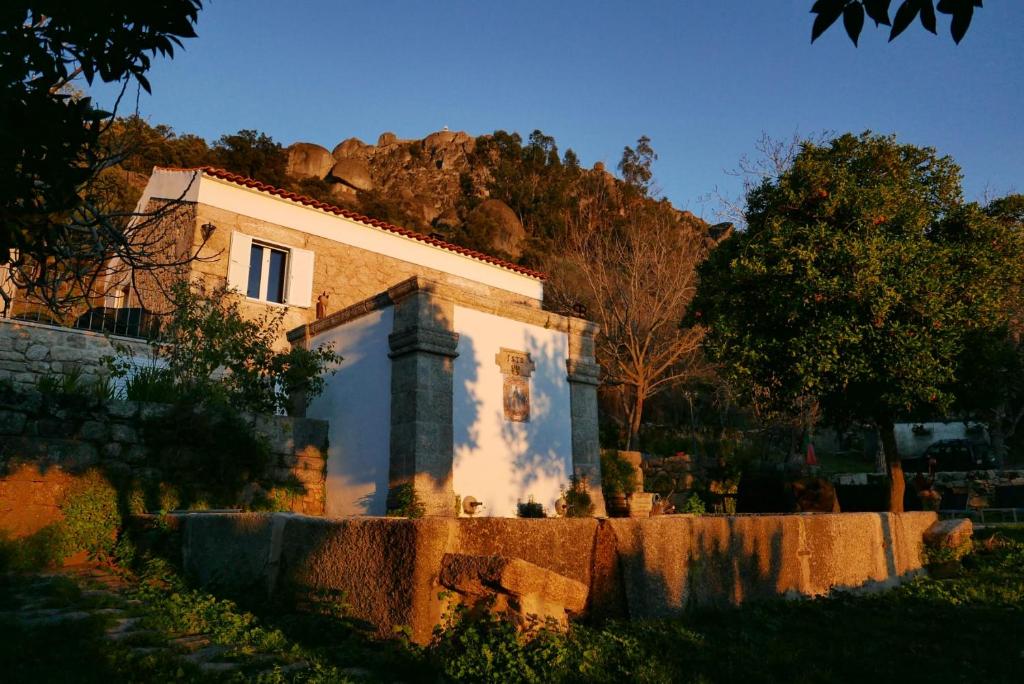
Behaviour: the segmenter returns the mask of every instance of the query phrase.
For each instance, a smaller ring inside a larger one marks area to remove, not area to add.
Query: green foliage
[[[544,507],[540,502],[535,502],[531,496],[528,502],[517,502],[517,516],[520,518],[547,518]]]
[[[19,133],[0,135],[0,210],[4,217],[0,230],[0,266],[11,262],[39,288],[53,288],[53,271],[61,266],[83,269],[75,260],[123,249],[124,223],[105,213],[90,199],[92,181],[113,162],[101,143],[101,135],[112,114],[96,108],[90,98],[75,96],[67,86],[80,74],[90,86],[96,80],[128,84],[133,80],[148,92],[150,88],[146,75],[156,54],[171,57],[184,38],[195,37],[194,26],[203,3],[199,0],[173,0],[157,3],[111,3],[96,13],[83,12],[77,4],[14,0],[5,4],[0,24],[0,54],[6,55],[0,80],[3,95],[0,110],[0,131]]]
[[[653,176],[652,165],[657,159],[657,155],[652,147],[650,137],[642,136],[638,139],[636,148],[626,146],[618,166],[624,181],[627,185],[644,196],[649,195]]]
[[[675,512],[685,514],[691,514],[699,516],[706,514],[706,508],[702,499],[695,493],[691,493],[687,497],[682,507]]]
[[[636,490],[637,482],[636,472],[632,464],[626,460],[615,450],[606,449],[601,451],[601,481],[603,493],[607,497],[619,494],[629,494]]]
[[[131,396],[165,398],[171,386],[178,396],[199,403],[214,401],[230,403],[239,409],[260,413],[290,411],[300,398],[307,402],[319,394],[324,386],[323,372],[341,360],[327,345],[311,350],[300,348],[277,351],[274,345],[279,337],[285,309],[266,311],[257,319],[242,316],[238,296],[223,287],[207,290],[180,280],[171,287],[172,314],[163,328],[163,336],[151,346],[154,365],[147,370],[136,368],[131,350],[121,349],[111,364],[114,374],[127,375],[134,369],[139,383],[129,382]]]
[[[936,156],[934,150],[899,144],[892,137],[843,135],[825,146],[805,143],[788,171],[754,189],[747,198],[748,231],[733,236],[713,253],[702,269],[694,317],[711,328],[705,346],[737,389],[750,395],[763,408],[794,412],[809,402],[819,401],[827,419],[842,424],[854,418],[890,422],[898,412],[919,409],[941,410],[949,405],[951,384],[965,332],[997,318],[1003,275],[1020,261],[1004,229],[974,206],[962,203],[959,170],[949,158]]]
[[[411,483],[405,483],[392,488],[389,493],[387,517],[423,518],[425,512],[425,507],[414,487]]]
[[[288,184],[287,169],[287,154],[281,145],[264,133],[250,129],[243,129],[234,134],[224,134],[212,145],[211,154],[213,164],[257,180],[280,187]]]
[[[147,498],[151,504],[146,508],[167,511],[183,507],[194,508],[198,503],[226,506],[239,505],[238,497],[243,486],[265,473],[271,455],[267,444],[232,404],[210,399],[198,405],[186,399],[167,406],[165,412],[157,413],[143,422],[142,429],[143,439],[165,470],[167,482],[151,483]]]
[[[125,385],[125,392],[127,400],[154,403],[172,403],[179,399],[180,394],[173,377],[167,369],[156,366],[136,366],[131,374],[127,379]]]
[[[63,519],[45,527],[23,539],[0,539],[0,568],[23,572],[38,570],[59,565],[63,560],[83,551],[92,559],[105,560],[125,551],[124,543],[119,543],[118,534],[121,524],[117,492],[101,474],[90,471],[74,480],[59,503]]]
[[[66,557],[80,551],[87,551],[92,558],[105,558],[110,556],[114,550],[121,521],[116,490],[103,476],[93,470],[76,479],[66,494],[60,506],[64,519],[58,524],[61,531],[62,554]]]
[[[566,504],[565,517],[576,518],[593,517],[595,506],[589,492],[587,478],[574,473],[571,477],[569,486],[562,489],[562,497]]]
[[[61,405],[71,407],[84,407],[100,404],[115,398],[116,394],[111,378],[107,377],[99,377],[87,382],[78,367],[71,367],[65,373],[41,376],[38,380],[36,386],[37,391],[46,399],[54,401]]]
[[[427,650],[428,658],[447,680],[455,682],[475,682],[542,683],[557,681],[567,673],[566,662],[567,651],[562,637],[545,625],[539,625],[527,635],[519,633],[514,622],[509,619],[488,614],[476,617],[461,603],[447,613],[442,624],[436,631],[432,642]]]
[[[889,42],[893,40],[909,27],[918,17],[922,28],[936,35],[936,11],[951,15],[950,33],[958,45],[966,34],[972,20],[974,9],[982,7],[982,0],[927,0],[902,0],[894,16],[890,20],[889,11],[892,0],[816,0],[812,6],[811,12],[816,14],[811,39],[812,43],[842,16],[845,31],[856,47],[866,16],[879,25],[890,26]]]

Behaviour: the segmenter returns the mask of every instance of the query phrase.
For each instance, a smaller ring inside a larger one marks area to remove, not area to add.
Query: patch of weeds
[[[387,516],[392,517],[422,518],[425,513],[425,507],[414,487],[411,483],[405,483],[392,488],[389,493]]]
[[[121,521],[116,490],[97,471],[90,471],[73,481],[59,505],[64,519],[49,525],[22,539],[0,539],[0,569],[27,572],[57,565],[65,559],[83,551],[87,552],[90,558],[102,560],[111,558],[118,545],[118,533]]]

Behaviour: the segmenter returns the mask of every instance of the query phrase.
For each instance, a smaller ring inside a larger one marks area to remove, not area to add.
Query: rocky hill
[[[518,134],[501,131],[474,137],[465,132],[442,130],[414,140],[399,139],[394,133],[383,132],[373,144],[349,137],[330,149],[302,141],[285,148],[257,130],[243,130],[221,137],[210,145],[199,136],[175,133],[169,126],[149,124],[136,116],[117,120],[109,133],[110,145],[123,159],[112,172],[108,191],[114,203],[130,211],[153,165],[187,167],[210,165],[222,168],[425,233],[433,233],[449,241],[542,269],[580,208],[597,199],[610,217],[621,213],[627,201],[639,200],[670,208],[667,202],[647,198],[645,188],[616,178],[599,163],[590,169],[581,168],[571,148],[560,153],[554,139],[536,130],[525,140]],[[676,212],[680,221],[700,221],[687,212]],[[634,152],[632,163],[643,166],[643,158]]]
[[[474,138],[465,132],[442,130],[414,140],[404,140],[389,132],[382,133],[374,145],[355,138],[348,138],[329,150],[313,143],[299,142],[287,147],[287,175],[309,192],[370,215],[516,260],[535,264],[550,240],[556,237],[584,182],[604,184],[612,196],[619,194],[621,183],[599,163],[589,170],[580,168],[571,149],[561,158],[553,140],[537,131],[524,146],[519,135],[499,132]],[[687,212],[679,212],[681,219],[697,220]]]

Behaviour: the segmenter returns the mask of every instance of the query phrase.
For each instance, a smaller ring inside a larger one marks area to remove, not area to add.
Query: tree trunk
[[[878,420],[878,427],[885,457],[888,477],[889,477],[889,512],[903,512],[903,506],[905,487],[905,482],[902,467],[895,436],[894,424],[891,418],[886,417]]]
[[[643,393],[638,387],[635,395],[631,412],[629,418],[629,432],[627,444],[627,450],[635,451],[639,451],[639,435],[642,417],[642,413],[645,401]]]

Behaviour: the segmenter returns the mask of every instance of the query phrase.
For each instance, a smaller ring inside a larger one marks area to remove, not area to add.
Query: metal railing
[[[5,318],[14,320],[33,322],[58,327],[77,329],[142,339],[153,339],[159,335],[162,317],[152,312],[142,305],[138,293],[126,294],[122,297],[96,297],[72,306],[64,311],[56,312],[28,296],[19,296],[17,292]]]

